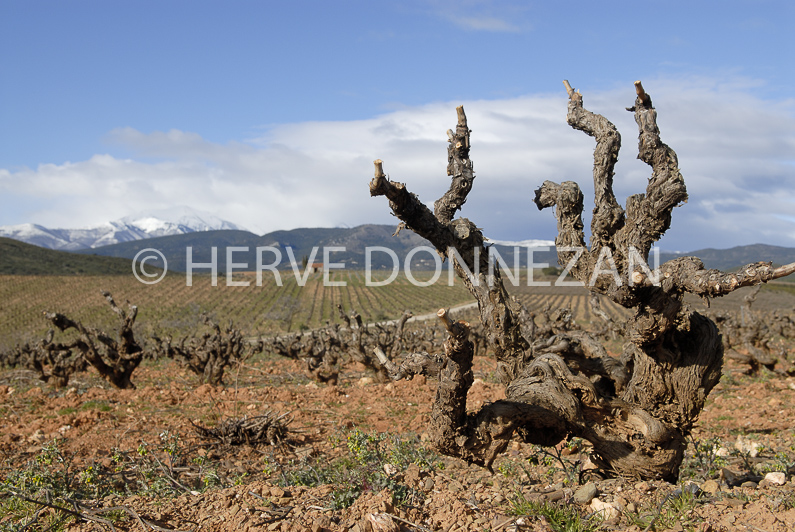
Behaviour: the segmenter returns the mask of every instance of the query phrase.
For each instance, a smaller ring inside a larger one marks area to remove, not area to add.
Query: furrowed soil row
[[[275,282],[267,286],[257,287],[256,290],[260,291],[260,296],[255,298],[254,299],[254,303],[251,308],[251,333],[259,333],[263,324],[267,302],[275,291],[271,289],[275,286]]]
[[[144,285],[130,276],[0,276],[0,348],[8,348],[19,342],[39,340],[46,332],[50,324],[41,316],[44,311],[61,312],[88,325],[108,331],[113,330],[117,320],[100,294],[100,290],[108,290],[123,308],[128,301],[140,308],[136,329],[145,334],[153,333],[176,336],[192,334],[200,322],[202,312],[225,323],[231,318],[238,327],[251,333],[264,334],[282,329],[283,323],[275,316],[283,305],[282,297],[297,300],[302,307],[294,318],[294,323],[314,327],[337,318],[336,304],[341,303],[347,313],[354,309],[370,322],[380,318],[396,318],[405,310],[420,314],[470,301],[470,296],[458,281],[454,286],[447,286],[446,275],[441,275],[436,284],[426,287],[417,287],[401,274],[389,285],[381,287],[365,287],[365,274],[357,271],[333,272],[333,280],[347,280],[347,287],[321,287],[323,274],[310,274],[306,287],[300,287],[292,275],[282,275],[283,286],[278,286],[275,276],[263,276],[262,286],[256,286],[256,274],[242,273],[235,276],[235,280],[249,282],[249,286],[226,286],[226,278],[221,275],[216,286],[212,286],[210,275],[193,275],[193,286],[187,286],[184,276],[169,275],[155,285]],[[416,279],[421,282],[431,278],[431,272],[417,272]]]
[[[339,293],[340,287],[330,287],[325,291],[328,293],[328,297],[324,297],[321,303],[322,312],[317,325],[320,326],[333,317],[333,310],[339,300]]]
[[[389,286],[387,287],[373,287],[372,290],[377,290],[378,298],[378,306],[373,317],[377,320],[384,319],[401,311],[399,309],[400,305],[399,300],[394,293],[396,289],[395,287]]]
[[[375,295],[372,290],[366,290],[360,286],[356,286],[355,291],[358,302],[357,308],[351,309],[360,313],[363,319],[370,320],[375,311],[376,307],[373,303],[373,299],[375,299]]]
[[[315,282],[315,284],[308,314],[308,320],[311,324],[315,318],[316,308],[318,313],[317,320],[322,321],[323,308],[322,310],[324,290],[323,282]]]
[[[353,306],[353,301],[352,296],[354,288],[352,287],[360,281],[351,274],[350,276],[349,289],[341,291],[341,298],[340,303],[344,313],[349,314],[351,309]],[[337,314],[334,314],[336,320],[338,319]]]

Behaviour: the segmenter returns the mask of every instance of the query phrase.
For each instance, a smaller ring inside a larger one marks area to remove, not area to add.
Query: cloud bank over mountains
[[[0,169],[1,225],[35,223],[50,227],[92,226],[132,212],[186,205],[232,221],[260,234],[279,229],[347,226],[394,221],[383,198],[371,200],[367,187],[376,157],[384,160],[384,170],[430,205],[446,190],[446,130],[455,126],[455,106],[464,104],[472,134],[472,157],[477,178],[472,193],[461,214],[475,221],[490,236],[503,240],[555,239],[555,221],[550,212],[539,212],[532,203],[534,191],[545,180],[579,182],[586,197],[586,228],[593,196],[591,177],[593,140],[565,124],[567,100],[562,84],[560,93],[499,100],[440,102],[394,110],[366,120],[284,124],[268,128],[260,137],[221,143],[211,142],[194,133],[182,131],[144,132],[127,127],[108,132],[110,152],[83,161],[42,164],[36,168]],[[656,108],[663,140],[677,152],[690,197],[689,203],[674,211],[673,227],[659,244],[665,249],[722,248],[758,242],[795,247],[795,100],[771,101],[754,97],[754,81],[734,78],[714,79],[643,80]],[[582,92],[587,109],[605,115],[622,133],[623,149],[616,169],[615,192],[622,204],[628,195],[643,192],[651,170],[637,159],[637,128],[627,108],[634,102],[632,82],[608,92],[592,92],[572,78],[572,84]]]

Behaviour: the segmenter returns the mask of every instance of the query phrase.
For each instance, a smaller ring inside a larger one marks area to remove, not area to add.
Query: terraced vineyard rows
[[[585,287],[577,286],[524,286],[526,280],[522,279],[517,287],[508,285],[509,292],[525,304],[530,311],[543,309],[548,303],[552,309],[563,307],[572,309],[576,321],[587,328],[588,324],[599,317],[594,315],[589,304],[589,295]],[[795,292],[789,283],[781,282],[771,282],[763,287],[754,309],[760,311],[793,308]],[[690,295],[686,296],[686,302],[697,311],[737,312],[742,304],[743,298],[748,292],[738,291],[723,297],[710,300],[709,310],[700,298]],[[631,316],[629,311],[604,297],[600,297],[601,309],[619,324]],[[540,279],[554,282],[554,278]]]
[[[592,311],[589,301],[589,294],[585,287],[577,286],[525,286],[525,279],[517,286],[508,286],[509,292],[522,302],[531,312],[541,310],[548,304],[552,310],[565,307],[572,310],[576,322],[586,327],[594,320],[602,321]],[[621,323],[629,317],[629,311],[610,301],[605,298],[600,298],[601,309],[615,321]],[[540,279],[540,280],[554,282],[554,278]]]
[[[191,287],[186,286],[184,277],[177,275],[167,277],[156,285],[144,285],[131,276],[0,276],[0,351],[17,343],[41,338],[49,326],[42,316],[43,311],[59,311],[92,326],[111,330],[115,324],[115,318],[100,295],[100,290],[109,290],[120,304],[128,301],[139,306],[138,328],[143,335],[160,334],[188,334],[198,326],[201,314],[205,313],[224,323],[230,319],[247,334],[268,335],[287,330],[284,310],[292,305],[296,307],[290,327],[294,330],[303,327],[318,327],[337,320],[336,304],[340,303],[346,311],[356,310],[368,322],[397,318],[405,309],[417,314],[434,312],[439,308],[473,301],[459,280],[449,287],[445,271],[433,285],[425,287],[416,286],[401,274],[387,286],[367,286],[364,271],[341,271],[330,274],[330,280],[347,282],[347,287],[323,286],[323,273],[310,274],[304,287],[298,285],[293,275],[282,274],[283,286],[278,286],[272,276],[264,276],[262,286],[256,286],[255,274],[238,273],[233,280],[250,282],[249,286],[226,286],[226,278],[219,277],[218,286],[212,287],[209,276],[195,276]],[[595,319],[588,302],[588,293],[584,287],[548,286],[525,286],[526,280],[521,278],[518,286],[508,285],[508,290],[532,310],[541,310],[548,304],[552,309],[567,307],[572,309],[576,321],[585,327]],[[765,286],[755,308],[792,308],[793,295],[787,284]],[[744,294],[738,292],[712,302],[712,310],[738,310]],[[603,298],[600,307],[619,323],[628,317],[628,311]],[[432,272],[416,272],[416,281],[428,281]],[[693,307],[703,309],[704,305],[697,297],[688,300]],[[376,275],[373,280],[385,279]]]
[[[256,276],[252,274],[236,274],[235,281],[249,281],[250,286],[226,286],[226,278],[219,277],[218,286],[212,287],[210,276],[194,276],[193,286],[186,286],[184,277],[176,275],[167,277],[156,285],[144,285],[131,276],[0,276],[0,350],[18,343],[41,338],[49,326],[42,316],[43,311],[62,312],[88,325],[109,330],[114,327],[115,316],[109,310],[99,291],[108,289],[120,304],[129,301],[140,308],[136,326],[143,335],[160,334],[187,334],[199,324],[203,312],[223,323],[230,319],[246,333],[268,335],[286,330],[285,308],[293,305],[295,310],[291,325],[292,329],[322,326],[328,320],[336,320],[338,302],[348,312],[354,308],[367,321],[396,318],[406,309],[419,314],[432,312],[443,306],[450,306],[471,301],[470,295],[459,281],[452,287],[441,283],[428,287],[417,287],[401,276],[387,286],[366,286],[364,273],[355,271],[344,271],[331,274],[331,281],[344,281],[348,286],[323,286],[323,273],[311,273],[304,287],[299,286],[293,275],[282,275],[283,286],[278,286],[273,277],[264,276],[262,286],[256,286]]]

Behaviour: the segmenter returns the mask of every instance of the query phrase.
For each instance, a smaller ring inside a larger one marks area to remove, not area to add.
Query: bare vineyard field
[[[217,286],[212,286],[210,276],[194,276],[193,286],[187,286],[183,276],[168,276],[156,285],[144,285],[131,276],[0,276],[0,349],[6,349],[18,343],[37,339],[47,332],[48,325],[41,315],[46,311],[61,312],[95,327],[113,329],[115,318],[100,295],[101,290],[109,290],[120,303],[129,302],[139,307],[137,326],[143,336],[154,334],[189,334],[198,326],[202,313],[222,322],[231,320],[247,334],[268,336],[289,330],[319,327],[338,320],[336,305],[340,303],[346,311],[357,310],[367,322],[398,318],[405,309],[417,315],[471,302],[472,298],[457,278],[451,287],[445,271],[434,284],[426,287],[416,286],[402,274],[386,286],[366,286],[364,271],[345,271],[332,273],[329,280],[346,282],[346,286],[324,286],[322,273],[310,274],[304,287],[299,286],[293,275],[282,275],[283,286],[278,286],[273,277],[263,276],[262,286],[256,286],[256,275],[246,273],[236,274],[234,280],[248,282],[250,286],[227,286],[225,277],[219,277]],[[521,278],[516,286],[508,285],[509,291],[534,312],[549,306],[552,310],[570,307],[576,321],[583,326],[589,325],[595,317],[589,304],[587,291],[581,286],[526,286],[526,278]],[[760,311],[795,308],[795,287],[790,283],[771,283],[762,290],[753,308]],[[741,291],[710,301],[710,310],[718,312],[739,310],[745,293]],[[602,309],[618,323],[629,317],[628,311],[607,300],[601,300]],[[706,310],[705,303],[694,297],[687,300],[694,308]],[[432,276],[430,272],[415,273],[416,281],[425,282]],[[536,276],[536,280],[554,283],[555,279]]]
[[[115,390],[92,369],[74,375],[68,388],[57,389],[42,383],[30,369],[0,367],[0,486],[29,498],[0,495],[0,530],[90,531],[103,529],[95,519],[107,519],[116,530],[248,530],[370,532],[372,516],[389,517],[397,531],[567,530],[589,532],[623,530],[688,530],[789,532],[795,525],[795,377],[764,371],[754,376],[730,359],[692,434],[678,483],[602,477],[586,468],[592,448],[578,437],[549,449],[515,441],[497,458],[492,472],[429,450],[427,430],[437,381],[423,377],[379,384],[361,363],[347,363],[336,385],[309,380],[302,361],[261,353],[238,365],[222,385],[205,384],[173,359],[145,360],[135,374],[136,390]],[[196,277],[191,288],[178,276],[149,287],[122,277],[0,277],[0,322],[4,339],[20,334],[41,335],[47,325],[40,313],[46,309],[69,313],[90,325],[114,330],[114,318],[98,290],[111,290],[119,304],[127,299],[139,305],[142,334],[174,329],[192,335],[202,311],[222,320],[231,318],[246,332],[265,335],[287,329],[279,313],[297,301],[292,330],[337,321],[336,305],[358,310],[367,321],[397,317],[404,308],[419,314],[472,301],[460,282],[448,287],[446,274],[430,287],[415,287],[403,276],[385,287],[367,287],[362,272],[343,272],[330,280],[346,280],[346,287],[324,286],[322,274],[312,274],[303,288],[286,276],[281,288],[271,280],[256,288],[253,275],[236,277],[253,283],[248,287],[211,286],[209,278]],[[205,438],[193,424],[218,428],[225,422],[271,415],[289,414],[289,423],[279,442],[227,443]],[[595,321],[585,287],[509,287],[510,291],[532,311],[568,307],[583,328]],[[495,378],[496,363],[492,356],[477,356],[467,402],[471,409],[505,397],[505,388]],[[753,307],[761,310],[792,309],[795,296],[787,286],[770,285],[760,292]],[[737,311],[747,290],[711,302],[713,311]],[[598,490],[598,497],[585,503],[574,498],[588,481]],[[593,501],[623,509],[612,518],[600,518]],[[603,300],[600,308],[618,322],[627,312]],[[785,484],[768,482],[767,473],[784,474]],[[443,330],[437,320],[411,326]],[[687,485],[699,486],[697,494],[688,496]],[[705,305],[697,298],[689,302],[699,310]],[[472,310],[461,315],[476,320]]]
[[[540,310],[548,305],[551,310],[562,308],[569,308],[572,312],[576,322],[582,324],[588,324],[596,318],[589,304],[589,294],[584,287],[576,286],[545,286],[533,287],[521,286],[513,287],[510,291],[531,311]],[[628,311],[612,302],[607,300],[600,300],[601,308],[613,319],[620,322],[630,315]]]
[[[115,323],[115,316],[109,311],[100,290],[108,290],[121,305],[127,300],[140,308],[136,326],[144,337],[153,334],[187,334],[197,327],[202,313],[222,323],[232,320],[238,328],[252,335],[271,335],[286,331],[317,327],[338,319],[336,305],[340,303],[347,313],[357,310],[367,322],[399,317],[405,309],[418,314],[432,312],[443,306],[452,306],[468,302],[472,299],[459,281],[448,287],[445,275],[436,284],[426,287],[416,286],[402,275],[386,286],[366,286],[364,272],[349,271],[330,274],[330,281],[345,282],[347,286],[324,286],[322,273],[310,274],[304,287],[299,286],[294,276],[282,275],[283,286],[279,286],[272,277],[264,276],[262,286],[256,286],[256,276],[252,274],[237,274],[234,281],[249,282],[250,286],[227,286],[225,278],[219,277],[217,286],[212,286],[209,276],[194,276],[192,286],[187,286],[183,276],[168,276],[156,285],[144,285],[131,276],[0,276],[0,349],[22,342],[40,338],[49,328],[42,315],[45,311],[60,312],[94,327],[112,329]],[[417,281],[424,281],[429,275],[417,273]]]
[[[587,327],[596,318],[589,304],[589,294],[583,286],[528,286],[523,282],[515,286],[509,286],[509,291],[514,295],[532,311],[540,309],[547,305],[552,309],[566,307],[572,310],[575,321]],[[795,286],[787,282],[772,282],[762,288],[753,306],[756,311],[790,310],[795,308]],[[750,292],[741,290],[720,298],[711,299],[708,306],[696,296],[687,296],[686,301],[699,312],[738,312],[743,302],[743,298]],[[622,322],[630,316],[629,311],[605,298],[600,298],[601,308],[615,321]]]
[[[272,356],[255,356],[224,386],[200,385],[197,378],[171,360],[146,361],[136,373],[137,390],[114,390],[92,370],[75,376],[68,389],[55,390],[41,383],[29,370],[0,368],[0,482],[15,489],[35,481],[26,493],[43,502],[45,488],[55,509],[11,498],[0,499],[0,530],[26,530],[85,531],[107,530],[88,518],[111,519],[115,530],[132,532],[145,529],[135,516],[163,530],[223,532],[235,530],[370,532],[367,515],[391,515],[401,531],[569,530],[585,532],[642,531],[654,520],[658,525],[649,530],[746,531],[789,532],[795,524],[795,480],[780,486],[761,481],[726,484],[727,475],[750,476],[795,468],[795,379],[765,375],[750,377],[729,361],[694,431],[678,484],[620,478],[576,477],[591,449],[581,441],[546,450],[517,441],[495,461],[494,472],[431,452],[424,441],[437,381],[423,377],[380,385],[354,366],[347,368],[336,386],[308,381],[299,362]],[[210,427],[243,416],[261,416],[270,412],[289,413],[292,420],[284,444],[220,445],[200,437],[191,422]],[[468,398],[473,408],[504,397],[504,388],[492,378],[495,365],[492,357],[475,357],[475,381]],[[612,519],[601,519],[591,505],[572,499],[588,480],[598,488],[598,500],[620,506],[625,511]],[[365,453],[378,445],[386,451],[394,472],[388,479],[382,465]],[[695,497],[677,497],[690,482],[703,488]],[[74,501],[73,490],[80,494],[78,515],[64,501],[64,493]],[[753,459],[737,451],[739,441],[759,451]],[[568,453],[557,460],[547,460],[562,448]]]

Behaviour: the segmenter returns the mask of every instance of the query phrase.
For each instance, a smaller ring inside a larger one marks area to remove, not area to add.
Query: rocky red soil
[[[517,442],[495,464],[494,473],[425,451],[424,431],[436,382],[422,378],[385,384],[375,382],[361,368],[348,367],[335,387],[308,381],[295,361],[268,357],[250,362],[227,375],[227,386],[198,385],[196,378],[171,362],[147,363],[133,374],[136,390],[112,390],[92,372],[77,375],[66,390],[51,390],[20,369],[0,373],[0,450],[4,516],[0,515],[0,530],[19,530],[29,521],[40,530],[59,519],[66,530],[110,530],[109,522],[117,530],[329,530],[333,531],[406,530],[557,530],[555,517],[532,509],[563,509],[581,520],[579,530],[671,530],[782,532],[795,529],[795,378],[769,373],[755,377],[744,375],[741,367],[728,366],[699,421],[677,485],[656,481],[602,478],[589,465],[587,444],[577,441],[547,451]],[[354,469],[352,435],[395,434],[423,460],[397,467],[382,456],[378,476],[351,477],[350,483],[324,483],[320,474],[336,463]],[[220,445],[201,438],[191,422],[210,428],[225,420],[286,413],[287,433],[281,444]],[[44,502],[11,511],[24,471],[66,470],[73,475],[73,495],[47,493],[27,484],[27,497]],[[492,361],[478,357],[475,383],[469,395],[470,408],[503,397],[501,386],[492,379]],[[64,462],[47,462],[43,448],[53,451],[53,440]]]

